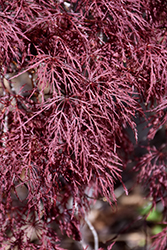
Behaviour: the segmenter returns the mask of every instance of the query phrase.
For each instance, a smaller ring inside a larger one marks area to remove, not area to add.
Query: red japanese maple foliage
[[[88,208],[90,201],[88,197],[89,189],[93,190],[94,197],[105,196],[109,202],[115,201],[114,184],[117,179],[121,182],[121,171],[126,159],[126,155],[133,151],[134,146],[128,138],[125,128],[130,127],[137,142],[138,133],[135,117],[149,116],[150,131],[147,140],[152,139],[160,126],[166,124],[166,116],[167,42],[167,6],[166,1],[152,0],[117,0],[79,0],[75,1],[13,0],[0,0],[0,62],[1,66],[0,131],[0,238],[1,246],[16,246],[20,249],[60,249],[58,244],[59,238],[56,233],[55,224],[64,233],[79,240],[80,236],[78,227],[80,218]],[[147,152],[140,160],[140,164],[133,170],[138,172],[139,180],[146,184],[155,204],[159,198],[165,203],[167,186],[167,172],[165,162],[167,152],[166,144],[159,148],[149,145]],[[31,91],[23,91],[24,85],[18,93],[12,83],[12,76],[18,77],[25,72],[30,72],[32,79]],[[37,244],[33,244],[31,236],[33,230],[39,239]],[[19,188],[25,189],[25,197],[20,197]],[[10,74],[7,87],[3,81]],[[164,237],[165,229],[158,237]],[[159,249],[164,249],[166,242]],[[73,206],[68,205],[71,199]]]

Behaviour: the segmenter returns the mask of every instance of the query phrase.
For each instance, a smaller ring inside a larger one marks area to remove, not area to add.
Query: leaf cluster
[[[109,202],[116,201],[114,193],[114,184],[118,179],[121,183],[121,173],[127,154],[133,152],[133,146],[126,133],[126,128],[130,127],[137,142],[138,132],[134,117],[143,115],[147,110],[151,110],[153,126],[151,132],[155,133],[159,121],[164,124],[159,114],[166,108],[166,62],[167,55],[166,44],[166,23],[163,18],[167,10],[165,1],[138,1],[88,0],[67,2],[63,1],[24,0],[16,1],[0,0],[0,61],[1,67],[0,128],[0,226],[1,243],[26,249],[32,245],[34,234],[24,233],[33,231],[36,235],[37,245],[33,245],[34,250],[39,244],[42,249],[60,249],[55,244],[58,238],[55,232],[55,223],[62,232],[79,240],[80,236],[78,228],[79,218],[89,206],[90,201],[87,194],[93,190],[93,195],[106,197]],[[153,148],[142,158],[139,176],[150,188],[150,194],[155,200],[159,197],[163,199],[166,188],[166,171],[161,155],[157,155]],[[17,92],[14,79],[27,72],[32,79],[31,86],[27,91],[23,90],[27,82]],[[20,188],[25,189],[24,194],[19,192]]]

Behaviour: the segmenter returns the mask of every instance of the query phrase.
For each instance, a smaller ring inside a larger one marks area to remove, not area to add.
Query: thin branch
[[[95,229],[89,220],[87,216],[85,216],[85,221],[87,224],[93,235],[94,239],[94,250],[98,250],[99,248],[99,244],[98,235]]]

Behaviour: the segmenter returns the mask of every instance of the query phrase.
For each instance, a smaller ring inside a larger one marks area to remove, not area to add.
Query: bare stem
[[[88,219],[87,216],[85,216],[85,220],[87,224],[93,235],[94,239],[94,250],[98,250],[99,248],[98,235],[95,229],[91,223]]]

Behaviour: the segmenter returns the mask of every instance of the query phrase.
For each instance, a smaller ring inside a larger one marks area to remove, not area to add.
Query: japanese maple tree
[[[166,204],[167,182],[166,159],[166,143],[157,148],[149,142],[153,139],[157,129],[166,124],[166,111],[167,103],[166,99],[167,59],[167,23],[166,19],[167,11],[167,1],[152,0],[118,1],[110,0],[54,1],[34,0],[0,0],[0,62],[1,66],[0,129],[0,240],[2,247],[9,246],[21,249],[59,249],[59,239],[55,229],[55,224],[62,232],[80,241],[79,222],[81,217],[85,214],[90,204],[89,193],[95,198],[105,196],[109,203],[116,202],[114,191],[114,183],[119,180],[126,190],[121,177],[129,155],[134,151],[134,145],[128,137],[127,128],[132,129],[137,144],[138,134],[135,117],[147,117],[149,130],[146,154],[141,156],[139,163],[134,169],[138,174],[138,179],[146,185],[155,206],[157,201],[161,198],[165,212]],[[18,77],[27,72],[31,78],[31,86],[26,90],[26,83],[17,91],[13,77]],[[31,236],[35,233],[39,241],[34,244]],[[158,237],[156,243],[166,235],[166,229]],[[19,188],[24,189],[24,197],[20,197]],[[166,240],[161,247],[156,249],[165,249]]]

